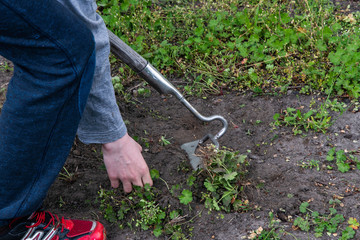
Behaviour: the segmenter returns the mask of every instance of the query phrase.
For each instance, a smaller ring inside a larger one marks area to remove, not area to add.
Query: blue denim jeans
[[[2,109],[0,119],[0,226],[5,225],[13,218],[29,215],[41,205],[50,186],[63,166],[73,142],[82,113],[91,87],[95,65],[95,47],[94,38],[91,32],[75,15],[56,0],[0,0],[0,54],[14,63],[14,74],[8,86],[7,99]]]

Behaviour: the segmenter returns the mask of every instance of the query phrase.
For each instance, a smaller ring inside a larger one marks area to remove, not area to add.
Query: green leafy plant
[[[335,160],[336,164],[338,170],[343,173],[348,172],[351,168],[351,166],[355,166],[358,169],[360,169],[360,162],[357,158],[357,157],[351,154],[346,154],[344,150],[340,150],[336,151],[336,147],[332,147],[328,152],[326,158],[327,161],[332,162]]]
[[[352,227],[356,228],[357,222],[353,218],[349,218],[349,222],[350,226],[346,227],[345,229],[341,230],[341,224],[345,223],[345,219],[342,214],[338,214],[335,208],[336,204],[340,202],[339,200],[335,201],[330,199],[329,203],[330,205],[328,214],[321,214],[317,211],[314,211],[309,208],[309,202],[304,202],[300,205],[299,210],[302,215],[296,218],[293,223],[294,227],[297,227],[303,231],[308,232],[313,229],[315,237],[322,237],[325,231],[328,235],[337,233],[341,231],[341,237],[338,239],[352,239],[356,233]],[[353,223],[354,225],[350,225]]]
[[[78,176],[77,172],[77,168],[75,171],[75,172],[69,172],[67,168],[64,165],[63,170],[63,172],[60,172],[59,175],[59,179],[67,182],[71,183],[75,182]]]
[[[319,132],[325,133],[328,128],[333,124],[335,120],[332,120],[330,114],[330,110],[340,112],[340,116],[344,111],[344,109],[341,104],[338,103],[336,99],[332,102],[329,100],[327,100],[318,107],[313,109],[310,105],[310,110],[306,112],[302,112],[301,108],[296,109],[289,107],[281,113],[276,113],[273,117],[274,121],[272,124],[275,126],[292,126],[294,135],[302,134],[304,129],[307,133],[309,130],[313,130]]]
[[[249,238],[248,236],[249,239],[264,240],[280,240],[281,238],[280,234],[276,231],[279,230],[279,232],[283,232],[283,229],[280,228],[277,220],[275,220],[274,214],[273,212],[269,212],[270,223],[269,224],[268,229],[264,229],[263,227],[260,227],[256,230],[251,232]]]
[[[150,97],[151,93],[151,90],[148,88],[138,88],[137,90],[137,94],[144,97]]]
[[[159,140],[159,141],[162,146],[166,146],[171,144],[171,143],[167,138],[166,140],[165,136],[161,136]]]
[[[5,62],[1,62],[0,65],[0,71],[3,72],[11,72],[13,71],[13,67],[11,67],[7,61],[3,61]]]
[[[187,189],[183,190],[180,197],[179,196],[180,203],[187,205],[191,202],[193,201],[192,192],[189,190],[185,190]]]
[[[115,92],[123,96],[125,101],[128,102],[130,102],[131,97],[130,94],[126,92],[122,81],[120,77],[119,76],[115,76],[113,77],[112,78],[112,83],[114,87]]]
[[[305,168],[310,168],[310,169],[314,168],[318,171],[320,171],[320,164],[319,166],[320,161],[312,159],[308,161],[304,161],[299,164],[300,167]]]
[[[155,237],[158,237],[164,234],[166,235],[170,235],[172,239],[186,239],[186,235],[183,230],[190,232],[191,228],[182,224],[185,222],[185,217],[180,214],[181,210],[171,210],[169,206],[162,206],[157,202],[158,191],[156,188],[152,188],[147,183],[144,188],[134,186],[135,190],[129,194],[125,195],[120,193],[116,190],[110,190],[100,189],[98,201],[99,201],[101,210],[105,219],[112,223],[117,223],[121,229],[127,226],[131,228],[138,228],[144,230],[151,230]],[[160,179],[158,170],[151,170],[151,174],[154,179]]]
[[[188,239],[188,238],[184,233],[180,224],[183,224],[184,222],[185,217],[180,214],[178,210],[174,210],[169,213],[170,220],[164,227],[164,231],[166,234],[171,236],[171,239]],[[191,232],[192,231],[192,227],[188,230]]]
[[[247,172],[248,161],[246,155],[242,155],[238,152],[226,148],[220,149],[216,149],[212,144],[202,149],[201,159],[204,159],[204,164],[205,170],[200,171],[199,175],[203,177],[203,185],[206,190],[202,194],[202,199],[205,203],[205,207],[211,210],[222,210],[229,211],[233,210],[237,211],[246,210],[248,206],[248,201],[241,198],[241,193],[243,189],[242,181]]]
[[[139,217],[136,221],[136,222],[135,226],[139,227],[140,225],[143,230],[148,230],[153,225],[155,229],[159,229],[155,232],[157,233],[156,235],[154,231],[155,236],[159,236],[158,231],[162,228],[161,226],[163,219],[165,219],[166,215],[165,211],[160,208],[154,201],[147,201],[144,199],[140,199],[139,206],[142,209],[138,211]]]
[[[293,86],[307,92],[318,90],[329,94],[348,95],[357,99],[360,92],[359,82],[360,70],[357,66],[360,59],[358,52],[360,46],[359,39],[360,31],[358,27],[359,15],[336,11],[331,0],[320,0],[297,1],[284,5],[277,1],[239,1],[225,0],[220,2],[215,0],[179,1],[175,4],[171,1],[149,0],[98,0],[99,10],[109,28],[164,73],[179,75],[188,81],[184,87],[188,94],[221,93],[223,87],[229,86],[235,89],[248,88],[259,94],[266,92],[267,87],[283,89]],[[123,68],[122,76],[133,76],[129,68]]]

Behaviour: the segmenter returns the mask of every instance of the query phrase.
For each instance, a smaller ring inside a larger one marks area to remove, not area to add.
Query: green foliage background
[[[360,93],[360,69],[359,12],[353,13],[337,10],[331,0],[299,0],[295,1],[265,0],[236,1],[232,0],[202,0],[198,1],[186,0],[98,0],[99,10],[109,28],[168,77],[181,77],[186,80],[185,89],[188,94],[219,93],[222,88],[236,90],[250,89],[260,93],[267,89],[295,87],[308,94],[313,90],[322,91],[328,94],[347,95],[358,98]],[[124,77],[132,73],[127,69],[122,73]]]

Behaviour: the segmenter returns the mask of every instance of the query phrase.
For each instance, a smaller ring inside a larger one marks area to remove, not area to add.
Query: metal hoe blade
[[[181,145],[181,147],[187,154],[190,160],[190,163],[193,169],[196,170],[200,168],[204,168],[204,163],[201,159],[201,158],[196,155],[196,150],[198,147],[200,145],[209,140],[214,144],[217,149],[219,148],[219,144],[216,138],[211,134],[206,134],[202,139],[191,142],[185,143]],[[227,128],[227,124],[225,127]]]
[[[193,169],[203,168],[203,163],[200,157],[196,156],[195,152],[197,148],[200,141],[201,140],[196,140],[196,141],[185,143],[182,146],[181,144],[181,149],[182,149],[187,153],[189,160],[190,158],[190,163]]]

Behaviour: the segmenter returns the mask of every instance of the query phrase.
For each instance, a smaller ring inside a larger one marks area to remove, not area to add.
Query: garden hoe
[[[184,97],[171,83],[146,60],[114,34],[110,31],[108,31],[112,53],[126,64],[138,74],[161,94],[172,94],[192,113],[199,119],[202,121],[209,122],[216,120],[222,121],[223,127],[216,135],[208,134],[199,140],[183,144],[181,147],[188,155],[192,166],[195,170],[203,167],[203,163],[199,157],[195,153],[198,146],[208,140],[209,140],[219,149],[219,144],[217,140],[219,138],[225,133],[228,127],[227,121],[224,117],[217,115],[206,117],[200,114]]]

